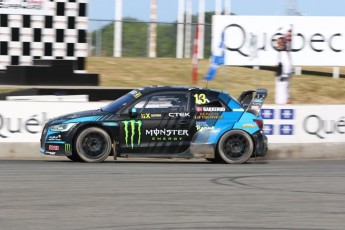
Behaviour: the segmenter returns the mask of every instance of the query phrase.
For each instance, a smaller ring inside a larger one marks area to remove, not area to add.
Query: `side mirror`
[[[131,108],[129,111],[129,117],[132,118],[136,118],[138,116],[137,111],[137,109],[135,108]]]

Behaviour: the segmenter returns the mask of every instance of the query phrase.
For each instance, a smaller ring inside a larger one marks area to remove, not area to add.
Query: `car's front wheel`
[[[111,152],[112,146],[112,142],[110,137],[106,131],[100,128],[94,127],[90,127],[85,129],[80,132],[75,140],[75,150],[81,160],[87,162],[91,163],[100,162],[104,161],[109,155]]]
[[[241,130],[231,130],[224,134],[221,138],[218,143],[218,151],[219,155],[222,159],[224,162],[232,164],[240,164],[245,162],[248,161],[252,154],[253,150],[253,141],[249,134]]]

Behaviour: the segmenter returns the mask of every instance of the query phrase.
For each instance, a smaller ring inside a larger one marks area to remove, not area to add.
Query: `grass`
[[[192,85],[191,77],[192,71],[192,66],[191,59],[159,58],[124,58],[102,57],[89,57],[87,64],[87,72],[100,73],[100,86],[134,87],[138,87],[156,85]],[[335,79],[330,77],[307,75],[301,75],[293,77],[291,84],[291,99],[294,104],[345,104],[345,78]],[[266,70],[254,70],[250,68],[227,66],[221,66],[215,79],[208,83],[208,87],[226,91],[237,97],[244,90],[260,88],[268,88],[269,94],[266,103],[274,103],[275,86],[274,72]],[[208,70],[209,64],[208,60],[199,60],[199,80],[196,86],[201,87],[205,87],[206,83],[203,79]],[[305,67],[305,69],[315,71],[327,72],[331,75],[332,68],[328,67]],[[340,73],[345,75],[345,68],[341,67]]]

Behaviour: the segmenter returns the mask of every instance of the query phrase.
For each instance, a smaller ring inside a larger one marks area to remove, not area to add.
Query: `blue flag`
[[[222,53],[219,55],[218,56],[213,54],[210,58],[210,66],[207,75],[205,76],[205,80],[208,81],[209,81],[213,80],[217,72],[218,67],[222,65],[224,65],[224,58],[225,54],[224,47],[224,31],[222,34],[221,41],[217,49],[219,50],[217,51],[221,50],[221,51],[217,53]]]

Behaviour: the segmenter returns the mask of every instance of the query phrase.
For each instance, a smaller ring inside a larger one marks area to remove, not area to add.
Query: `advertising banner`
[[[49,5],[49,0],[0,0],[0,14],[19,15],[49,15],[53,13],[49,11],[48,3]]]
[[[338,105],[300,106],[296,105],[292,106],[286,106],[264,105],[261,113],[264,120],[264,133],[267,135],[269,143],[316,143],[345,142],[345,105]]]
[[[274,66],[278,64],[278,60],[277,38],[288,35],[289,48],[292,61],[294,66],[345,66],[345,22],[344,17],[322,17],[300,16],[241,16],[217,15],[213,16],[212,27],[212,47],[213,53],[217,51],[224,32],[225,65],[245,65]]]
[[[267,136],[270,143],[320,143],[345,142],[345,105],[286,105],[282,106],[276,105],[264,105],[261,111],[262,116],[264,119],[264,126],[263,131]],[[41,133],[45,123],[49,119],[61,115],[86,110],[98,109],[108,104],[108,102],[18,102],[0,101],[0,142],[39,142]]]

